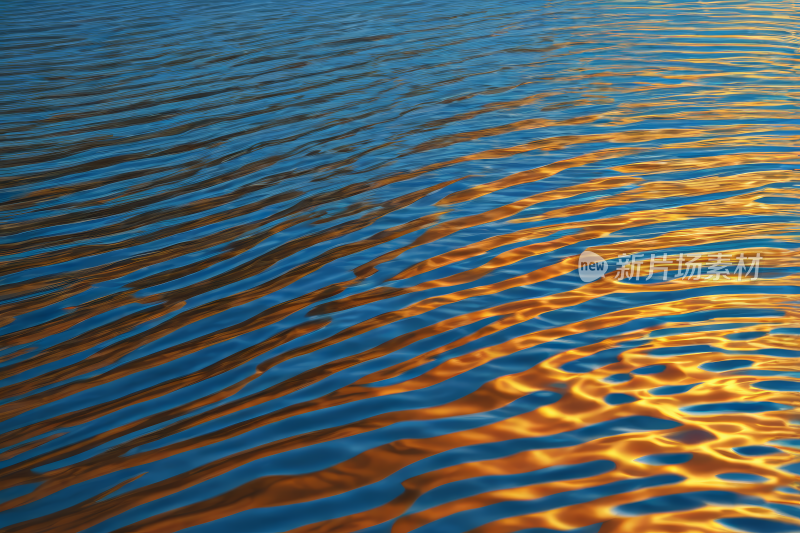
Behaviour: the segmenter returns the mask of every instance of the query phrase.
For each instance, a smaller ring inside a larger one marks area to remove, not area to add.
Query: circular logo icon
[[[608,264],[600,255],[592,251],[586,250],[580,255],[579,262],[579,275],[581,280],[588,283],[596,280],[604,276],[608,269]]]

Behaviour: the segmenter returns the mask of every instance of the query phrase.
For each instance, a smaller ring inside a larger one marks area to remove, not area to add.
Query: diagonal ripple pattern
[[[629,533],[800,532],[800,371],[800,5],[797,0],[595,1],[248,0],[205,2],[7,0],[2,9],[0,147],[0,530],[10,533],[136,532],[373,533]],[[584,275],[586,249],[609,270]]]

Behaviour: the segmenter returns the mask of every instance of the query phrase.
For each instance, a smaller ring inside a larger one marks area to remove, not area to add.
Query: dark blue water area
[[[760,498],[740,495],[732,492],[718,491],[700,491],[684,494],[658,497],[640,502],[620,506],[619,512],[633,516],[653,513],[682,511],[700,508],[709,505],[758,505],[764,503]]]
[[[800,184],[796,82],[798,6],[788,1],[636,2],[361,0],[86,1],[10,0],[4,4],[0,42],[0,359],[0,526],[15,533],[145,531],[246,532],[356,531],[596,533],[653,515],[664,532],[679,530],[693,510],[720,505],[726,514],[697,528],[766,533],[800,532],[800,494],[783,480],[798,473],[796,402],[800,301],[798,253]],[[729,277],[682,277],[683,260],[700,253],[707,275],[715,258],[730,258]],[[609,270],[595,279],[584,278],[581,255],[588,249],[605,261]],[[758,277],[735,275],[738,256],[759,257]],[[630,253],[643,261],[639,279],[617,275]],[[669,271],[650,272],[651,258],[667,255]],[[713,481],[694,466],[714,463]]]
[[[800,530],[796,525],[789,523],[773,520],[754,518],[731,518],[718,520],[723,525],[741,531],[748,533],[792,533]]]

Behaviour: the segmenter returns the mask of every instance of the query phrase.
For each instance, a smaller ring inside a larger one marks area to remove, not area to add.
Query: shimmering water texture
[[[615,533],[800,532],[800,170],[800,6],[788,1],[384,1],[7,1],[2,5],[3,136],[0,394],[0,528],[7,533],[133,532],[374,533]],[[648,280],[607,275],[585,282],[579,275],[579,257],[586,249],[609,260],[625,254],[762,256],[758,279],[680,277],[676,266]]]

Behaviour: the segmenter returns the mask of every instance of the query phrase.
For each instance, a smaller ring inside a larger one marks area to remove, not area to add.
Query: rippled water
[[[0,525],[5,532],[300,532],[482,533],[574,531],[583,533],[800,532],[800,432],[795,409],[800,403],[800,149],[800,4],[788,1],[371,1],[65,2],[11,0],[3,4],[1,126],[3,137],[0,395]],[[681,276],[679,258],[693,253],[762,259],[756,276]],[[622,255],[635,253],[670,260],[663,275],[636,278],[615,272]],[[579,256],[587,249],[610,261],[607,275],[585,282],[579,274]]]

